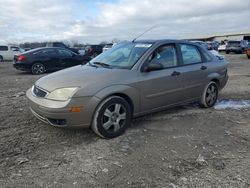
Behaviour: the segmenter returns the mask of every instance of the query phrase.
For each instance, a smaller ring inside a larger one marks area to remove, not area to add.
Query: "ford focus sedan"
[[[218,93],[225,85],[228,79],[227,70],[227,62],[216,57],[206,49],[197,44],[184,41],[174,40],[144,40],[146,41],[125,42],[120,44],[105,52],[93,59],[85,65],[76,66],[46,76],[38,80],[27,92],[27,96],[29,101],[31,112],[39,119],[54,126],[61,127],[91,127],[94,132],[100,136],[106,138],[113,138],[123,134],[130,124],[132,118],[165,109],[171,107],[193,102],[198,102],[201,106],[206,108],[214,106],[218,97]]]

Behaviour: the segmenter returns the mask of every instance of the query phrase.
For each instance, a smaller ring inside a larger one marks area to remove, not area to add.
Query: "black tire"
[[[103,138],[114,138],[119,136],[122,135],[129,126],[131,121],[132,115],[131,108],[127,101],[121,97],[117,96],[110,96],[101,102],[98,106],[96,110],[93,118],[91,127],[94,132],[98,135]]]
[[[4,57],[0,56],[0,62],[3,62],[3,58]]]
[[[34,65],[33,63],[31,70],[32,74],[37,75],[45,73],[46,70],[44,65],[41,63],[35,63]]]
[[[226,54],[229,54],[229,51],[226,51]]]
[[[205,88],[200,102],[200,106],[205,108],[209,108],[214,106],[217,100],[218,96],[218,86],[214,81],[210,81],[212,82],[209,82]]]
[[[250,58],[250,56],[248,55],[247,56],[249,60]]]

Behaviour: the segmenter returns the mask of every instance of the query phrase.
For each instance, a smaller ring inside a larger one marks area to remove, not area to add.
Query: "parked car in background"
[[[78,48],[78,53],[82,55],[85,55],[85,47],[78,47],[77,50]]]
[[[193,102],[199,102],[202,107],[211,107],[215,104],[220,90],[224,87],[228,80],[227,67],[228,62],[219,60],[206,49],[195,43],[175,40],[145,40],[141,41],[124,42],[117,45],[93,59],[88,64],[67,69],[46,76],[36,81],[33,87],[28,90],[26,94],[29,101],[31,111],[36,117],[42,121],[58,127],[91,127],[94,132],[100,136],[106,138],[113,138],[123,134],[130,124],[131,118],[162,110],[166,108]]]
[[[226,54],[229,54],[230,52],[237,53],[241,53],[239,54],[245,53],[245,52],[247,48],[247,41],[243,40],[239,41],[228,41],[227,45],[226,46]]]
[[[87,45],[85,49],[85,54],[92,57],[93,58],[102,53],[103,45]]]
[[[46,44],[46,47],[56,47],[63,48],[73,51],[73,52],[78,54],[78,52],[79,54],[78,49],[72,48],[69,47],[64,44],[65,43],[59,42],[50,42]]]
[[[209,48],[208,44],[206,42],[200,41],[189,41],[200,45],[203,47],[208,50],[215,56],[219,59],[221,60],[224,59],[224,56],[218,53],[218,51],[213,49],[214,48]]]
[[[248,46],[246,52],[248,59],[250,59],[250,43],[248,43]]]
[[[32,49],[30,48],[24,48],[24,51],[28,51]]]
[[[11,45],[0,45],[0,62],[5,61],[13,61],[14,57],[15,54],[19,54],[23,52],[24,50],[17,46]]]
[[[206,49],[209,49],[208,44],[206,42],[197,40],[193,40],[195,41],[189,41],[200,45]]]
[[[226,50],[227,41],[221,41],[220,46],[219,44],[218,51],[221,52],[222,52]]]
[[[58,48],[54,47],[50,48],[46,47],[44,48],[39,48],[25,52],[14,57],[14,62],[13,66],[18,70],[27,71],[31,71],[33,75],[34,73],[35,75],[39,74],[42,74],[49,71],[53,71],[62,69],[78,65],[87,63],[90,59],[90,57],[88,56],[80,55],[73,52],[67,49],[63,48]]]
[[[103,48],[102,50],[103,52],[106,51],[116,45],[116,43],[108,43],[110,44],[106,44]]]
[[[218,47],[219,47],[217,43],[218,42],[212,41],[208,41],[206,42],[209,50],[214,50],[218,51]]]

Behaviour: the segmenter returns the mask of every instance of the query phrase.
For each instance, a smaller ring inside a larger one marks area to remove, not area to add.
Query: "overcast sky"
[[[12,42],[51,41],[60,40],[67,41],[76,40],[83,43],[98,43],[102,41],[110,41],[115,38],[122,40],[131,40],[145,30],[155,25],[157,26],[142,38],[158,39],[161,38],[183,38],[226,33],[250,31],[250,4],[249,0],[161,0],[39,0],[0,0],[0,42]]]

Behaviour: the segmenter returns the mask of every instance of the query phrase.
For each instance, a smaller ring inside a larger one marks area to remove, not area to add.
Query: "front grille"
[[[47,94],[47,92],[41,89],[36,86],[34,86],[32,91],[35,96],[44,98]]]

